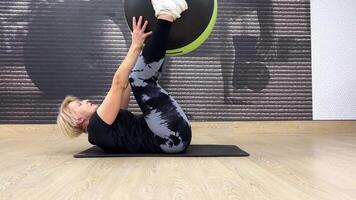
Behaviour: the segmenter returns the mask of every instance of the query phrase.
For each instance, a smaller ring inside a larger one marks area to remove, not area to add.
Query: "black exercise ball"
[[[173,56],[182,55],[191,52],[197,48],[208,38],[214,27],[217,17],[217,0],[187,0],[188,9],[181,14],[181,18],[178,19],[173,23],[167,46],[167,56]],[[156,19],[151,1],[147,0],[125,0],[125,14],[126,20],[131,30],[132,30],[132,20],[133,16],[137,17],[142,16],[149,21],[149,25],[146,31],[154,30],[155,23]]]

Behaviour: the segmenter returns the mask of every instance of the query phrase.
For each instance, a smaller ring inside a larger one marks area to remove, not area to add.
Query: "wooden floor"
[[[193,144],[234,144],[250,153],[251,157],[203,158],[105,158],[77,159],[73,158],[73,154],[90,147],[85,136],[72,141],[64,140],[58,133],[54,125],[0,125],[0,199],[18,199],[22,200],[35,199],[66,199],[112,199],[119,200],[152,199],[156,200],[175,199],[187,199],[192,200],[205,199],[237,199],[248,200],[259,199],[286,200],[290,199],[301,200],[313,199],[317,200],[330,199],[356,200],[356,121],[321,121],[291,122],[215,122],[193,123]]]

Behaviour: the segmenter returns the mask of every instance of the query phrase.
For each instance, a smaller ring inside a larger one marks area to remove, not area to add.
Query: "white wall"
[[[311,0],[312,58],[313,96],[313,120],[339,120],[356,119],[356,0]]]

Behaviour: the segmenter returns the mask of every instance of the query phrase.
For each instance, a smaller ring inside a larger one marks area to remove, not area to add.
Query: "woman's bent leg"
[[[167,22],[161,22],[159,21],[151,39],[145,47],[130,75],[130,82],[134,96],[140,108],[149,127],[154,134],[162,150],[167,153],[177,153],[185,150],[189,146],[191,139],[191,127],[187,118],[181,107],[178,104],[157,82],[159,76],[162,70],[164,64],[165,48],[165,44],[168,37],[170,26]]]
[[[130,76],[130,81],[133,92],[137,102],[142,111],[149,128],[156,136],[156,138],[162,150],[167,153],[177,153],[185,150],[189,145],[191,141],[191,127],[189,121],[179,104],[157,83],[155,78],[145,79],[147,77],[140,73],[145,71],[140,71],[140,72],[132,72]]]

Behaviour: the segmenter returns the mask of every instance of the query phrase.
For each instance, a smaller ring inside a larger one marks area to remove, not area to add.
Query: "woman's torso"
[[[90,143],[99,147],[105,151],[112,152],[127,152],[131,153],[148,152],[161,152],[161,151],[153,133],[148,127],[147,124],[142,115],[135,115],[129,111],[125,110],[120,110],[118,115],[115,120],[111,125],[106,124],[99,116],[96,111],[92,116],[89,121],[88,128],[88,139]]]

